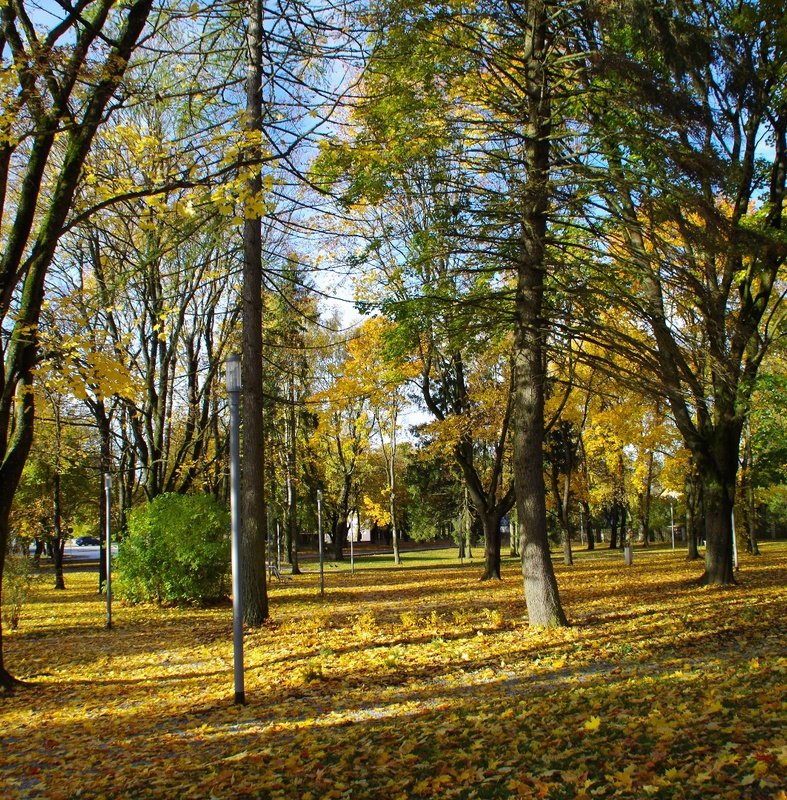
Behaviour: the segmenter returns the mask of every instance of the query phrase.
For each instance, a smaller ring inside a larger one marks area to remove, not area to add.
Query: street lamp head
[[[111,490],[112,486],[112,478],[110,474],[109,473],[105,473],[104,477],[104,481],[106,490]]]
[[[228,392],[239,392],[241,388],[241,357],[237,354],[233,354],[228,356],[225,362],[225,372],[226,388]]]

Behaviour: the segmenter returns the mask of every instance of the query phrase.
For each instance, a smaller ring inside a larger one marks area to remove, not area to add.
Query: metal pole
[[[737,547],[735,522],[735,518],[734,507],[731,512],[732,541],[733,549],[733,564],[736,571],[738,570],[738,554]]]
[[[112,626],[112,610],[111,606],[112,602],[111,581],[111,493],[112,481],[111,474],[104,474],[105,499],[106,503],[106,605],[107,609],[106,628],[111,630]]]
[[[230,412],[230,483],[231,505],[231,555],[233,610],[234,699],[235,704],[245,704],[243,652],[243,620],[241,586],[241,569],[240,550],[241,528],[240,479],[240,453],[239,420],[240,386],[229,390]]]
[[[324,597],[324,564],[323,543],[322,520],[322,491],[318,489],[317,494],[318,516],[318,537],[319,559],[320,591],[321,597]]]
[[[674,552],[675,548],[675,538],[674,515],[673,504],[671,501],[670,504],[671,531],[672,549]]]

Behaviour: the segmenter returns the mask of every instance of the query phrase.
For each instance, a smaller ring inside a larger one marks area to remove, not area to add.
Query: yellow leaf
[[[588,731],[594,731],[599,730],[601,723],[600,717],[591,716],[589,720],[584,723],[584,729]]]
[[[765,774],[768,770],[768,766],[766,762],[758,760],[754,767],[753,772],[756,776],[761,776]]]

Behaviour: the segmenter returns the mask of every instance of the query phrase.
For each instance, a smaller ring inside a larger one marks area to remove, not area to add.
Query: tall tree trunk
[[[19,482],[32,443],[33,433],[34,407],[32,384],[31,364],[24,372],[19,382],[13,405],[13,431],[4,459],[0,465],[0,593],[2,591],[2,573],[4,566],[10,526],[10,514],[15,492]],[[8,673],[3,663],[2,615],[0,615],[0,688],[10,690],[23,683]],[[0,594],[0,606],[3,598]]]
[[[641,510],[643,535],[643,543],[645,547],[649,546],[650,534],[650,518],[652,495],[651,496],[654,456],[652,450],[648,457],[648,466],[646,478],[646,486],[643,495],[642,509]]]
[[[52,551],[55,574],[55,583],[54,588],[57,590],[65,590],[63,563],[64,549],[65,540],[62,535],[61,489],[61,477],[58,463],[54,474],[53,501],[53,514],[54,536]],[[59,463],[59,453],[57,459]]]
[[[692,454],[696,463],[703,496],[706,545],[705,554],[705,572],[699,582],[704,585],[723,585],[735,583],[733,565],[733,543],[732,512],[734,507],[738,462],[738,452],[742,427],[741,421],[728,414],[726,419],[720,414],[709,447],[697,447]]]
[[[734,505],[734,488],[723,485],[714,475],[702,476],[703,482],[703,492],[706,504],[705,517],[706,546],[705,555],[705,573],[699,581],[708,585],[723,585],[735,583],[733,564],[732,523],[732,512]]]
[[[344,543],[346,542],[349,528],[346,516],[341,516],[336,519],[333,528],[333,541],[334,559],[337,561],[344,561]]]
[[[549,79],[544,64],[547,48],[547,11],[543,2],[537,0],[527,5],[524,48],[527,55],[525,96],[525,152],[529,175],[523,198],[514,313],[514,379],[515,423],[513,463],[525,595],[530,625],[542,627],[566,626],[567,621],[561,605],[548,542],[543,466],[545,380],[543,348],[546,327],[543,312],[550,158],[551,112]]]
[[[500,513],[499,505],[498,508],[487,513],[478,513],[484,533],[484,545],[485,567],[480,580],[501,579],[501,540],[500,525],[504,513]]]
[[[569,489],[570,487],[568,475],[564,476],[564,491],[561,493],[559,486],[559,468],[557,464],[553,462],[550,472],[550,478],[553,497],[561,526],[564,564],[568,566],[573,565],[573,557],[571,547],[571,533],[570,520],[567,505],[570,494]]]
[[[595,549],[595,540],[596,534],[593,526],[593,522],[590,511],[589,503],[586,501],[582,501],[580,505],[580,513],[583,514],[586,521],[587,535],[587,550],[591,551]]]
[[[744,428],[744,452],[741,484],[746,502],[746,517],[749,536],[748,535],[747,551],[753,555],[760,555],[757,539],[756,528],[756,499],[754,486],[753,463],[753,454],[750,428],[748,421]]]
[[[288,384],[289,396],[285,422],[286,470],[287,529],[286,541],[288,562],[291,566],[291,574],[296,575],[302,574],[298,562],[297,490],[296,478],[297,460],[297,434],[295,406],[294,377],[291,366]]]
[[[617,501],[613,505],[611,512],[612,517],[611,520],[610,540],[609,549],[616,549],[618,541],[618,531],[620,507]]]
[[[693,465],[690,465],[686,475],[685,484],[686,520],[687,560],[698,560],[699,556],[696,517],[697,495],[695,478],[693,474]]]
[[[247,625],[259,625],[269,617],[266,578],[266,549],[264,471],[265,460],[263,414],[262,323],[262,274],[261,220],[258,211],[252,211],[244,221],[244,248],[242,302],[243,315],[242,328],[242,410],[243,430],[241,571],[243,618]],[[249,0],[249,19],[247,37],[248,57],[246,87],[247,96],[246,117],[247,130],[254,134],[262,129],[262,45],[263,29],[261,0]],[[262,192],[262,183],[258,165],[254,167],[248,188],[253,202]],[[251,162],[259,157],[259,147],[252,147],[246,152]]]

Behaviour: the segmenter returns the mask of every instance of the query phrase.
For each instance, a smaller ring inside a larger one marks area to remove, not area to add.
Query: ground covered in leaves
[[[692,583],[702,569],[672,551],[636,551],[634,566],[625,568],[622,557],[602,550],[572,567],[556,566],[561,595],[573,627],[558,631],[529,630],[517,563],[508,563],[501,583],[479,583],[479,566],[432,560],[436,554],[408,555],[402,567],[328,571],[323,601],[314,572],[271,586],[272,623],[245,636],[247,706],[233,705],[231,608],[193,609],[115,606],[113,630],[105,630],[105,604],[95,592],[96,574],[69,573],[66,592],[54,592],[42,575],[17,631],[5,634],[6,665],[29,686],[0,701],[0,788],[3,798],[335,798],[408,800],[412,798],[787,798],[787,545],[767,542],[760,557],[742,556],[737,587],[726,590],[699,588]]]

